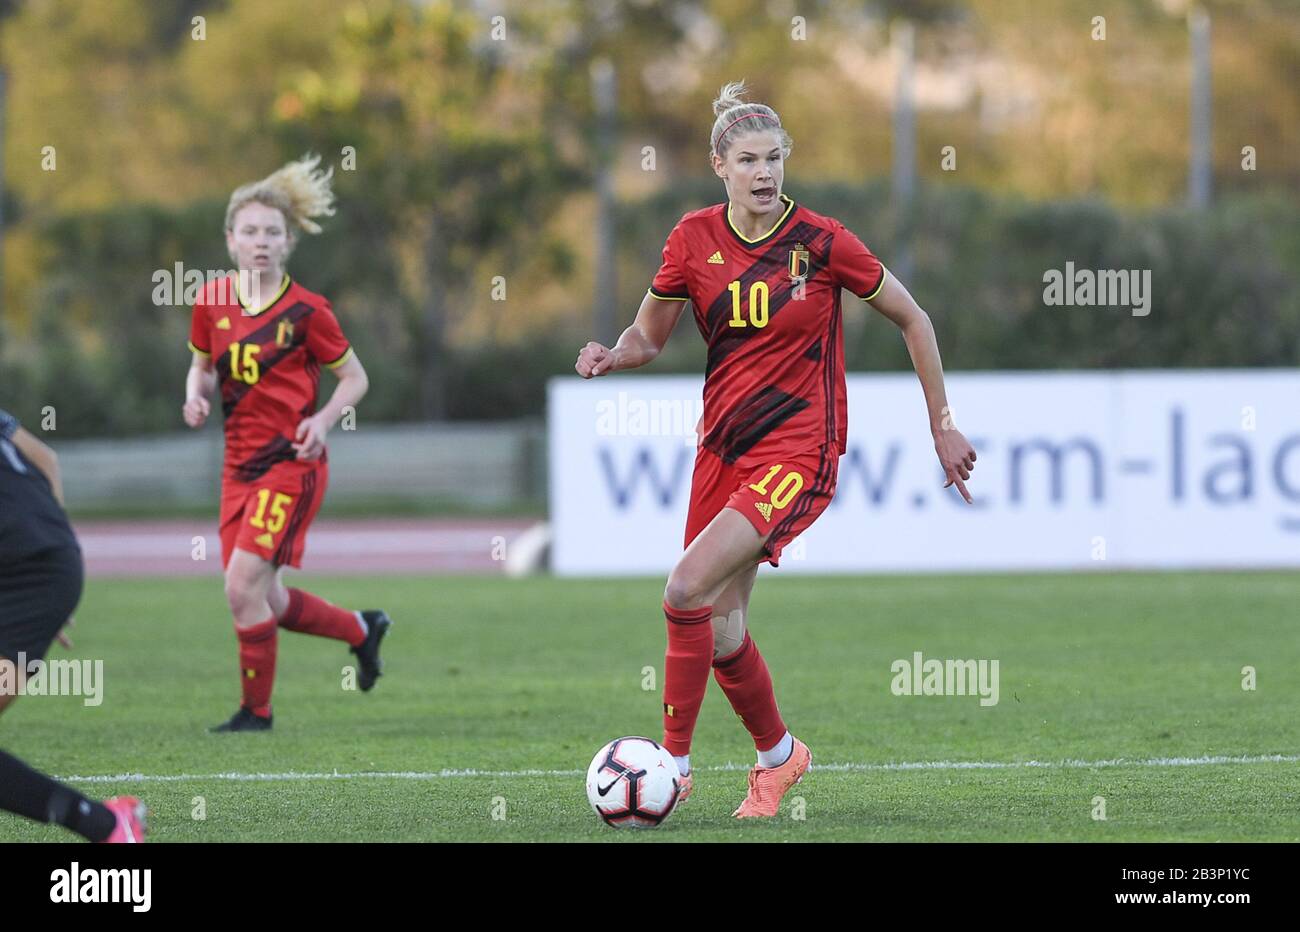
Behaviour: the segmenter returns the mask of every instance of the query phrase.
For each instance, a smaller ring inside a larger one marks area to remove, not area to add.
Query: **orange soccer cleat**
[[[103,803],[116,817],[116,826],[104,843],[143,843],[146,830],[146,808],[140,800],[133,796],[107,798]]]
[[[679,775],[678,780],[679,787],[678,804],[684,802],[691,794],[693,790],[693,774],[688,774],[684,775]]]
[[[750,770],[748,778],[748,792],[746,798],[733,814],[736,818],[772,817],[777,815],[781,799],[804,775],[811,765],[812,758],[808,747],[795,737],[791,755],[785,763],[777,767],[763,768],[756,765]]]

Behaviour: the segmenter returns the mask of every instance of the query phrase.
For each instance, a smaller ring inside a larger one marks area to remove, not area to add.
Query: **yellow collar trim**
[[[237,276],[234,285],[234,291],[239,302],[244,311],[247,316],[257,316],[264,312],[281,300],[291,284],[291,278],[285,273],[282,280],[281,285],[275,297],[256,310],[250,310],[238,290],[238,280]]]
[[[732,206],[729,200],[726,213],[728,224],[736,235],[746,243],[758,243],[769,236],[784,223],[795,206],[793,200],[784,193],[778,197],[787,205],[785,210],[777,221],[764,233],[752,239],[741,233],[735,225],[732,219]]]

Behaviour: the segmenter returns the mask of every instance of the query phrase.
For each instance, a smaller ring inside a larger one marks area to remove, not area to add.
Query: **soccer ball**
[[[651,828],[659,825],[672,813],[680,793],[679,771],[671,754],[656,742],[644,737],[622,737],[609,742],[597,752],[587,771],[586,786],[589,801],[597,815],[607,824],[617,827]]]

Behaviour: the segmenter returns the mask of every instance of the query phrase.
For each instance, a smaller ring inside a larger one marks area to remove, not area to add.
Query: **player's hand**
[[[66,649],[72,649],[74,645],[67,632],[75,625],[75,620],[71,615],[56,637],[58,643]]]
[[[615,356],[614,351],[595,341],[586,344],[580,351],[575,367],[579,375],[586,379],[605,374],[614,370]]]
[[[967,503],[972,504],[973,500],[963,481],[969,479],[976,460],[976,452],[960,431],[953,428],[940,431],[935,440],[936,451],[948,481],[942,487],[947,488],[954,484]]]
[[[305,419],[299,424],[296,433],[296,438],[299,442],[291,445],[297,453],[297,459],[301,461],[317,460],[325,450],[325,440],[329,428],[319,414]]]
[[[197,428],[203,425],[210,412],[210,404],[206,398],[201,396],[187,399],[182,409],[184,421],[190,428]]]

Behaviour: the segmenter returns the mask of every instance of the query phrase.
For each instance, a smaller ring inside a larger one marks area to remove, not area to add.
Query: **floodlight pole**
[[[1204,209],[1209,207],[1212,194],[1212,93],[1210,16],[1205,10],[1197,8],[1190,11],[1188,17],[1192,63],[1190,141],[1188,201],[1191,208]]]
[[[916,140],[916,126],[913,75],[915,26],[909,21],[896,21],[891,30],[891,39],[897,71],[892,123],[892,193],[896,223],[896,237],[890,253],[890,266],[904,282],[911,278],[911,247],[914,219]]]
[[[611,346],[616,337],[616,233],[614,179],[614,162],[616,151],[616,71],[609,59],[599,58],[592,63],[590,69],[596,119],[595,184],[597,199],[595,233],[595,264],[593,306],[593,331],[597,341]]]

